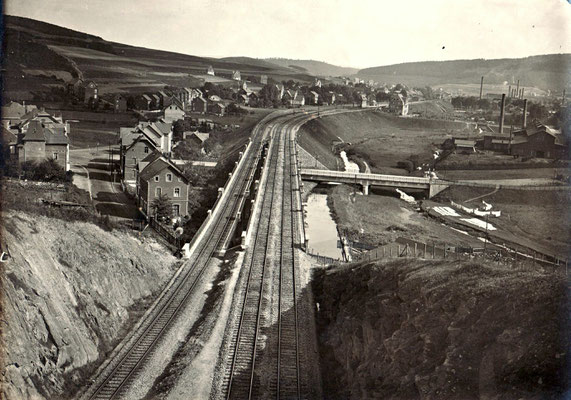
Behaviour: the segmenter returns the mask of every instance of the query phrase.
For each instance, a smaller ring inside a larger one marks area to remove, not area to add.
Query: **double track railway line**
[[[187,303],[188,298],[193,294],[208,264],[225,243],[229,242],[227,236],[233,234],[232,228],[235,224],[237,214],[243,202],[244,194],[253,177],[262,150],[264,134],[264,125],[272,118],[268,118],[266,122],[257,126],[252,136],[252,147],[243,166],[234,173],[238,175],[232,186],[227,188],[230,192],[228,199],[220,204],[220,213],[212,223],[204,236],[204,240],[200,241],[187,263],[187,267],[160,296],[155,303],[152,310],[129,337],[123,342],[122,346],[94,380],[92,386],[83,394],[82,399],[113,399],[123,397],[137,373],[144,365],[149,356],[155,351],[159,342],[165,335]]]

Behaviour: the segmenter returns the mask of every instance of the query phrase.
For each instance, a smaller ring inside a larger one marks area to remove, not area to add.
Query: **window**
[[[159,176],[155,176],[154,179],[155,182],[159,182]]]
[[[172,175],[171,173],[167,173],[166,176],[166,181],[168,182],[172,182]]]
[[[133,158],[133,164],[136,165],[137,163],[137,158]]]
[[[155,191],[156,193],[156,197],[161,197],[162,193],[162,189],[159,187],[157,187]]]
[[[173,196],[176,197],[180,197],[180,189],[181,188],[178,187],[174,188],[174,192]]]
[[[53,153],[53,159],[56,160],[58,159],[58,153]]]
[[[149,148],[150,147],[146,146],[144,148],[144,153],[147,154],[149,153]]]
[[[175,216],[179,216],[180,214],[180,205],[176,204],[173,204],[173,215]]]

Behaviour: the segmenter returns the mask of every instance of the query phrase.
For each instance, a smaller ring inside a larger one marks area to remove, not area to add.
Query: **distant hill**
[[[564,87],[569,87],[569,69],[571,65],[571,54],[553,54],[514,59],[484,59],[404,63],[363,69],[357,72],[357,76],[364,79],[371,79],[383,83],[401,83],[414,86],[418,85],[459,84],[479,84],[482,75],[486,84],[500,84],[506,81],[511,82],[519,79],[522,85],[561,91]]]
[[[358,72],[358,69],[346,67],[341,67],[319,61],[311,60],[298,60],[282,58],[268,58],[264,60],[266,61],[282,67],[295,68],[299,70],[304,71],[312,75],[323,77],[330,76],[345,76],[352,75]]]
[[[244,76],[268,75],[277,80],[292,79],[310,82],[314,78],[309,74],[260,60],[244,57],[221,59],[209,58],[138,47],[107,41],[100,37],[31,19],[6,15],[4,21],[5,52],[3,78],[5,99],[31,100],[40,93],[46,93],[61,87],[76,77],[94,81],[99,85],[101,93],[127,92],[129,93],[158,90],[167,85],[196,87],[203,84],[204,80],[222,83],[226,82],[231,83],[230,78],[232,70],[240,70]],[[215,69],[216,77],[206,77],[206,71],[210,64]]]

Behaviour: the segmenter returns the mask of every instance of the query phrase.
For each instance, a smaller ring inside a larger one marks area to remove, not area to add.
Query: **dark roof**
[[[4,142],[9,144],[12,143],[16,143],[17,141],[17,136],[11,131],[3,126],[2,127],[2,138]]]
[[[170,169],[174,171],[177,176],[182,177],[186,184],[188,181],[184,175],[181,170],[168,160],[161,156],[148,164],[140,173],[140,179],[143,180],[148,181],[165,169]]]
[[[59,145],[65,145],[69,144],[69,139],[66,135],[60,134],[52,129],[46,128],[44,131],[46,139],[46,144]]]
[[[44,141],[46,140],[44,127],[40,121],[31,120],[29,124],[26,132],[23,138],[23,141]]]
[[[127,150],[131,149],[135,144],[141,141],[145,141],[150,144],[153,148],[155,151],[156,149],[156,147],[154,142],[144,134],[139,136],[125,149]]]

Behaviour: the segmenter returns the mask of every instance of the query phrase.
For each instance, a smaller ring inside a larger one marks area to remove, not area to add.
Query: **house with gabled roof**
[[[138,166],[141,161],[150,154],[155,152],[161,154],[160,150],[156,147],[155,143],[146,133],[142,133],[134,139],[132,143],[125,148],[121,153],[120,160],[120,165],[123,182],[128,185],[134,185],[136,183]]]
[[[84,94],[84,102],[87,103],[91,100],[89,99],[97,100],[98,98],[98,87],[96,83],[92,81],[90,81],[85,85]]]
[[[179,120],[184,119],[185,114],[184,109],[173,102],[173,103],[167,106],[163,109],[164,121],[168,123],[172,123]]]
[[[215,72],[213,67],[210,65],[209,67],[208,65],[207,71],[207,75],[215,76]]]
[[[173,163],[165,157],[153,154],[148,156],[149,160],[143,160],[142,167],[137,176],[137,188],[136,192],[137,202],[140,208],[145,215],[149,217],[154,217],[153,202],[157,199],[165,195],[172,207],[172,213],[175,217],[188,215],[189,182],[181,170]]]
[[[318,93],[314,91],[310,91],[308,96],[309,102],[310,104],[317,105],[319,100],[319,95]]]
[[[25,129],[17,135],[16,153],[19,162],[33,161],[40,162],[49,159],[53,159],[66,171],[70,171],[69,150],[69,139],[65,130],[56,128],[52,126],[48,126],[38,119],[33,119],[26,124]]]
[[[191,108],[193,112],[201,113],[202,114],[206,114],[208,110],[208,104],[207,100],[202,97],[197,97],[192,100],[191,104]]]
[[[291,106],[294,107],[300,107],[305,105],[305,98],[302,92],[300,91],[296,91],[293,96],[292,100],[291,101]]]
[[[242,80],[241,79],[241,74],[239,70],[237,70],[232,72],[232,79],[238,81]]]
[[[33,105],[22,104],[15,102],[10,102],[4,106],[2,106],[1,111],[2,125],[8,129],[16,125],[23,119],[38,111],[37,106]]]

